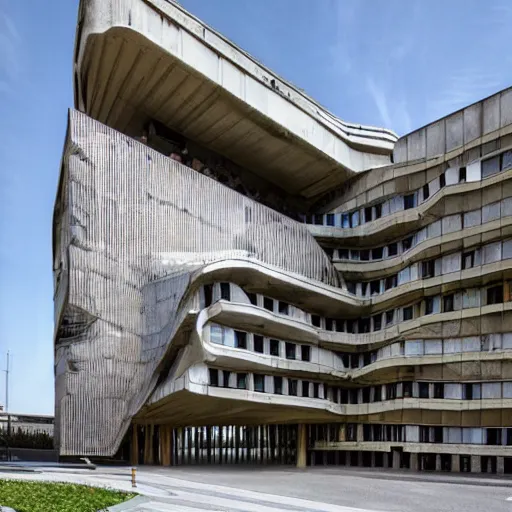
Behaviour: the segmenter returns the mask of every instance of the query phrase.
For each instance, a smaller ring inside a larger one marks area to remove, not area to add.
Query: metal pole
[[[6,396],[5,409],[7,413],[9,409],[9,365],[10,355],[8,350],[7,353],[7,357],[6,376]]]

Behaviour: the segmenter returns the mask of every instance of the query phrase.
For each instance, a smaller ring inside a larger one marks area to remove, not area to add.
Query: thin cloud
[[[16,83],[19,77],[20,71],[20,56],[19,51],[21,40],[19,33],[13,20],[0,6],[0,48],[2,49],[0,53],[0,93],[8,93],[13,92]]]

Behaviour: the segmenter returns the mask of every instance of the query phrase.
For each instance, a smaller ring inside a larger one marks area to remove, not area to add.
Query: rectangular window
[[[382,314],[379,314],[372,317],[373,319],[373,331],[380,331],[382,327]]]
[[[247,349],[247,334],[246,332],[238,331],[235,330],[235,348],[246,349]]]
[[[429,278],[434,277],[435,273],[435,261],[436,260],[432,259],[431,260],[425,261],[422,262],[422,278],[425,279]]]
[[[270,339],[270,355],[279,357],[280,356],[280,352],[279,345],[280,345],[279,340],[274,339]]]
[[[316,327],[321,327],[321,317],[317,315],[311,315],[312,325]]]
[[[264,340],[263,336],[259,335],[254,335],[253,339],[254,343],[254,351],[260,353],[264,353]]]
[[[454,311],[454,294],[449,294],[451,295],[445,295],[443,298],[443,312],[450,312]]]
[[[512,166],[512,151],[510,150],[509,150],[502,153],[501,158],[501,170],[506,170],[511,168]]]
[[[434,309],[434,301],[433,297],[429,297],[425,299],[425,315],[428,315],[433,313]]]
[[[274,376],[274,393],[279,395],[283,394],[283,378],[279,376]]]
[[[254,374],[254,391],[259,392],[265,392],[265,380],[264,375],[256,374]]]
[[[278,310],[280,314],[285,315],[289,315],[289,304],[285,302],[279,301],[278,306]]]
[[[460,168],[459,169],[459,183],[465,183],[467,178],[466,175],[466,167],[462,167]]]
[[[311,347],[308,345],[302,345],[301,348],[301,357],[302,361],[308,361],[308,363],[311,359]]]
[[[405,321],[412,320],[413,318],[413,306],[403,307],[403,320]]]
[[[444,384],[442,383],[434,383],[434,398],[437,399],[444,399]]]
[[[395,242],[388,245],[388,257],[396,256],[398,253],[398,244]]]
[[[209,284],[204,286],[205,307],[209,307],[212,303],[213,299],[213,285]]]
[[[227,388],[229,387],[229,383],[231,372],[227,371],[223,371],[222,374],[223,374],[223,378],[222,387]]]
[[[396,399],[397,395],[397,384],[395,383],[389,383],[391,384],[386,384],[386,394],[387,400],[392,400]]]
[[[360,260],[363,261],[369,261],[370,259],[370,251],[366,249],[360,251]]]
[[[349,253],[348,249],[338,249],[338,258],[341,259],[349,259]]]
[[[332,331],[334,330],[333,327],[334,324],[333,319],[329,318],[325,318],[325,330]]]
[[[473,268],[474,264],[475,255],[475,251],[471,251],[469,252],[463,253],[462,260],[462,270],[467,270],[465,269]]]
[[[380,293],[380,280],[370,281],[370,293],[371,295],[375,295]]]
[[[500,157],[499,155],[486,160],[483,160],[481,164],[482,178],[483,179],[499,172],[500,170]]]
[[[385,316],[386,314],[386,325],[389,325],[393,323],[394,317],[394,310],[389,310],[391,311],[386,311]]]
[[[403,387],[402,385],[403,393],[403,398],[412,398],[412,382],[408,381],[409,382],[403,382]]]
[[[365,215],[365,222],[369,222],[373,220],[372,215],[372,207],[367,207],[364,209]]]
[[[409,194],[404,196],[404,209],[406,210],[411,209],[415,207],[415,195],[413,194]]]
[[[298,381],[294,379],[289,379],[288,382],[289,386],[288,393],[290,396],[297,396],[298,392]]]
[[[309,397],[309,381],[302,381],[302,396],[305,397]]]
[[[446,186],[446,180],[445,173],[442,173],[439,177],[440,188],[442,188]]]
[[[313,217],[313,221],[315,225],[323,225],[323,214],[315,214]]]
[[[385,283],[385,290],[391,289],[397,287],[398,283],[398,277],[396,274],[386,278]]]
[[[383,258],[383,247],[379,247],[372,250],[372,260],[379,260]]]
[[[257,294],[253,293],[247,293],[247,295],[252,305],[257,306]]]
[[[218,370],[216,369],[211,369],[210,367],[209,372],[209,380],[210,386],[214,387],[218,387],[219,385],[219,379]]]
[[[380,218],[382,215],[382,203],[381,203],[374,205],[375,211],[375,217],[374,215],[375,220]]]
[[[426,200],[429,196],[430,194],[429,189],[429,185],[428,183],[424,185],[422,189],[423,191],[423,200]]]
[[[313,398],[319,398],[319,383],[313,383]]]
[[[358,322],[358,332],[361,333],[369,333],[370,331],[370,318],[360,318]]]
[[[245,373],[238,373],[237,376],[237,388],[240,389],[247,389],[247,374]]]
[[[334,226],[335,224],[335,215],[331,213],[330,214],[326,214],[326,225],[329,226]]]
[[[231,300],[230,287],[230,283],[220,283],[221,295],[221,299],[224,300],[229,301]]]
[[[501,284],[494,286],[487,289],[487,305],[504,303],[503,302],[503,286],[504,285]]]
[[[473,400],[473,386],[470,382],[469,384],[463,384],[463,399],[466,400]]]
[[[429,397],[429,384],[424,382],[420,382],[419,385],[419,398],[424,399],[428,399]]]
[[[347,291],[352,294],[355,294],[356,292],[356,286],[355,282],[347,281],[346,280]]]
[[[270,298],[266,297],[264,297],[263,305],[266,310],[273,312],[274,310],[274,300]]]
[[[296,345],[292,343],[287,342],[285,345],[286,359],[293,360],[297,359],[296,358]]]
[[[411,236],[402,240],[402,248],[404,252],[408,250],[412,247],[413,241],[413,237]]]
[[[328,248],[324,247],[324,250],[327,256],[332,260],[334,256],[334,249],[332,248]]]
[[[345,322],[347,322],[347,328],[346,332],[351,334],[355,334],[355,330],[356,324],[354,320],[353,319],[349,319]]]

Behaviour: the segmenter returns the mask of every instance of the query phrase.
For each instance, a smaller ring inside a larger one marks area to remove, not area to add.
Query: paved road
[[[512,480],[454,477],[450,475],[399,474],[382,471],[378,473],[346,469],[326,469],[314,468],[302,471],[292,469],[224,468],[220,467],[200,468],[144,468],[138,470],[138,491],[145,496],[146,501],[131,509],[132,512],[182,512],[210,511],[235,512],[269,512],[278,510],[309,512],[512,512],[512,501],[506,501],[512,494]],[[130,468],[99,468],[95,471],[65,471],[50,469],[39,474],[16,474],[11,477],[26,479],[68,481],[130,489]],[[2,473],[0,477],[5,478],[10,474]],[[434,481],[424,481],[425,477]]]

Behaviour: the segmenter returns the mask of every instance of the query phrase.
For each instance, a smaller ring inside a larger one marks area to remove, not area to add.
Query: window
[[[429,384],[424,382],[420,382],[418,386],[419,388],[419,398],[424,399],[428,399],[429,397]]]
[[[313,383],[313,397],[315,398],[319,398],[319,383]]]
[[[218,387],[219,385],[219,379],[218,370],[216,369],[211,369],[210,367],[209,372],[209,380],[210,386],[214,387]]]
[[[505,151],[501,156],[501,170],[506,170],[512,167],[512,152],[510,149],[509,151]]]
[[[466,177],[466,167],[461,167],[459,170],[459,183],[465,183],[467,178]]]
[[[487,445],[493,445],[497,446],[502,444],[502,439],[501,441],[502,435],[502,429],[500,428],[487,428]]]
[[[482,174],[482,179],[495,174],[500,171],[500,159],[499,155],[486,160],[483,160],[481,164]]]
[[[240,389],[247,389],[247,374],[245,373],[238,373],[237,376],[237,388]]]
[[[383,258],[383,247],[379,247],[381,248],[376,248],[372,250],[372,259],[375,260],[379,260]]]
[[[283,394],[283,378],[279,376],[274,376],[274,393],[279,395]]]
[[[349,319],[345,322],[347,322],[347,328],[346,332],[348,333],[355,334],[355,327],[356,325],[354,320],[353,319]]]
[[[257,294],[253,293],[247,293],[247,295],[252,305],[257,306]]]
[[[346,431],[346,440],[350,442],[355,442],[357,439],[357,425],[353,423],[349,423],[351,424],[347,424]]]
[[[301,357],[302,361],[310,361],[311,359],[311,347],[308,345],[301,345]]]
[[[335,324],[336,332],[344,332],[344,321],[339,319],[337,319]]]
[[[397,287],[398,283],[398,277],[395,273],[395,275],[390,276],[385,279],[385,290],[391,289],[392,288]]]
[[[412,398],[412,382],[408,381],[409,382],[404,382],[402,387],[403,389],[403,398]]]
[[[331,259],[333,259],[334,255],[334,249],[332,248],[324,248],[324,250],[327,256]]]
[[[382,401],[382,386],[379,385],[374,388],[374,395],[373,400],[374,402],[378,402]]]
[[[463,399],[466,400],[472,400],[473,398],[473,386],[470,382],[469,384],[463,384]]]
[[[302,381],[302,396],[305,397],[309,397],[309,381]]]
[[[440,188],[442,188],[446,186],[446,180],[445,173],[442,173],[439,177]]]
[[[212,303],[213,299],[213,285],[209,284],[204,286],[205,307],[209,307]]]
[[[503,288],[502,283],[498,285],[494,286],[487,289],[487,305],[503,303]]]
[[[263,305],[266,310],[273,312],[274,310],[274,300],[270,298],[266,297],[264,297]]]
[[[263,375],[258,374],[254,374],[254,391],[259,392],[265,392],[265,379]]]
[[[270,339],[270,355],[279,357],[280,355],[279,344],[280,346],[279,340],[274,339]]]
[[[442,383],[434,383],[434,398],[437,399],[443,399],[444,397],[444,384]]]
[[[463,253],[462,260],[462,270],[473,268],[474,264],[475,255],[475,251],[471,251],[469,252]]]
[[[377,315],[373,316],[373,331],[380,331],[382,327],[382,314]]]
[[[220,283],[221,295],[221,299],[223,300],[230,301],[231,299],[230,288],[230,284],[228,283]]]
[[[370,294],[372,295],[379,294],[380,292],[380,280],[370,281]]]
[[[360,251],[360,260],[363,261],[369,261],[370,259],[370,251],[366,249]]]
[[[451,295],[445,295],[443,298],[443,312],[450,312],[454,311],[454,294],[449,294]]]
[[[391,311],[386,311],[385,315],[386,317],[386,325],[389,325],[393,323],[394,317],[394,310],[389,310]]]
[[[397,384],[395,383],[389,383],[391,384],[386,384],[386,396],[387,400],[392,400],[396,399],[397,395]]]
[[[411,209],[415,207],[415,196],[414,194],[404,195],[404,209],[406,210]]]
[[[423,193],[423,200],[426,200],[429,196],[430,195],[429,188],[429,184],[427,183],[422,187]]]
[[[352,294],[355,294],[356,292],[356,286],[355,282],[347,281],[346,280],[347,291]]]
[[[317,225],[323,225],[323,214],[315,214],[313,217],[314,224]]]
[[[361,333],[369,333],[370,331],[370,318],[360,318],[358,322],[358,332]]]
[[[382,203],[381,203],[374,205],[375,211],[375,220],[380,218],[382,215]]]
[[[254,335],[253,342],[254,340],[254,351],[260,353],[264,353],[264,340],[263,336],[259,335]]]
[[[292,343],[286,342],[285,347],[286,359],[293,360],[297,359],[296,358],[296,345]]]
[[[294,379],[289,379],[288,383],[289,385],[288,394],[291,396],[297,396],[298,392],[298,381]]]
[[[432,260],[424,261],[422,263],[422,278],[424,279],[434,277],[435,273],[435,261],[433,258]]]
[[[413,241],[413,237],[411,236],[404,239],[403,238],[402,244],[402,248],[404,252],[408,250],[412,247]]]
[[[434,309],[434,301],[433,297],[429,297],[425,299],[425,315],[428,315],[433,313]]]
[[[403,307],[403,320],[405,321],[414,319],[413,318],[413,306]]]
[[[334,226],[335,224],[335,215],[331,213],[330,214],[326,214],[326,225],[329,226]]]
[[[289,304],[285,302],[279,301],[278,305],[278,309],[279,313],[285,315],[289,315]]]
[[[231,372],[227,371],[224,371],[222,372],[223,376],[223,380],[222,387],[227,388],[229,387],[229,383]]]
[[[312,325],[316,327],[320,327],[321,325],[321,317],[317,315],[311,315]]]
[[[246,332],[238,331],[235,330],[235,348],[247,349],[247,334]]]
[[[349,259],[349,253],[348,249],[339,249],[338,251],[338,255],[339,259]]]
[[[398,253],[398,244],[395,242],[388,245],[388,257],[396,256]]]
[[[372,221],[372,207],[366,207],[364,211],[365,213],[365,222],[369,222]]]
[[[331,331],[335,330],[333,328],[333,319],[329,318],[325,318],[325,330]]]

